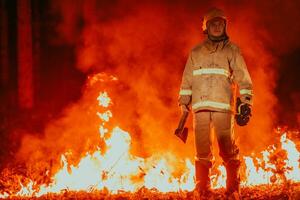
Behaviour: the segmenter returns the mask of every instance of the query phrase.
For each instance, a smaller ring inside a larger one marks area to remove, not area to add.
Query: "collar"
[[[207,36],[207,38],[204,43],[205,43],[205,46],[209,51],[211,53],[217,52],[216,51],[224,48],[229,41],[229,39],[227,36],[226,39],[219,41],[214,41],[210,40]]]

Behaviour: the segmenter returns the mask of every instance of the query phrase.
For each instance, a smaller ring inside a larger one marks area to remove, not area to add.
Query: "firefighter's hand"
[[[239,105],[237,109],[237,114],[235,115],[236,121],[239,126],[243,126],[247,125],[249,121],[251,116],[252,116],[251,113],[251,107],[250,105],[246,103],[243,103]]]
[[[181,105],[181,111],[182,113],[187,112],[191,111],[190,110],[188,106],[189,105]]]
[[[252,116],[251,111],[251,105],[246,103],[243,103],[239,105],[238,108],[238,114],[249,117]]]

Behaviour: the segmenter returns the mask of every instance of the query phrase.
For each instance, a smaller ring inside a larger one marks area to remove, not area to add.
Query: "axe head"
[[[184,127],[183,129],[176,129],[175,131],[175,135],[181,139],[185,144],[188,136],[188,128]]]

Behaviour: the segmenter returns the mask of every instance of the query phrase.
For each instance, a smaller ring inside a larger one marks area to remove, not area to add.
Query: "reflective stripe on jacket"
[[[218,43],[213,43],[208,39],[191,50],[183,74],[179,96],[180,94],[179,103],[186,105],[191,104],[194,112],[201,110],[207,110],[227,112],[233,110],[233,93],[232,84],[235,83],[238,85],[240,95],[242,102],[252,104],[252,98],[253,94],[252,87],[252,82],[243,57],[240,52],[239,48],[234,44],[229,41],[226,41]]]

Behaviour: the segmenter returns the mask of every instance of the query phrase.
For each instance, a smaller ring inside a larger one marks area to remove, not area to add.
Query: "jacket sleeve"
[[[179,94],[179,105],[189,105],[191,101],[192,95],[192,85],[193,67],[192,52],[191,52],[188,57],[183,74]]]
[[[233,80],[238,86],[241,100],[243,103],[247,103],[251,105],[253,104],[253,94],[252,81],[245,62],[243,56],[242,56],[239,48],[234,46],[232,59],[231,61],[231,65],[233,76]]]

